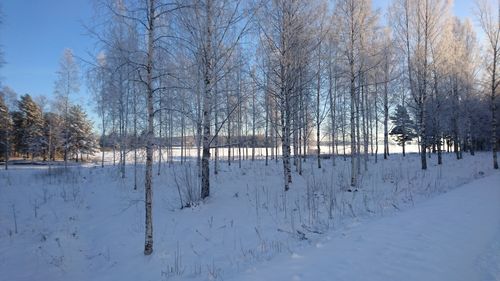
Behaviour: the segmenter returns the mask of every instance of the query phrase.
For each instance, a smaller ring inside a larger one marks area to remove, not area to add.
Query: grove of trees
[[[9,158],[14,156],[32,160],[41,158],[44,161],[53,161],[70,158],[76,161],[83,160],[84,155],[87,156],[94,154],[98,149],[97,140],[94,134],[92,124],[85,113],[79,105],[70,105],[68,110],[67,123],[64,120],[64,116],[54,112],[48,111],[44,112],[39,104],[37,104],[29,94],[22,95],[17,102],[17,106],[9,108],[7,105],[5,91],[12,91],[6,87],[0,93],[0,158],[4,161],[5,169],[8,169]]]
[[[16,92],[5,85],[0,91],[0,158],[5,164],[5,169],[8,169],[9,159],[13,156],[31,160],[40,159],[44,161],[55,161],[63,158],[66,165],[68,159],[83,160],[83,156],[90,156],[97,152],[99,148],[92,123],[81,106],[71,102],[70,94],[78,91],[79,77],[78,68],[71,50],[66,49],[62,57],[58,73],[58,78],[55,83],[55,92],[54,99],[50,100],[44,96],[38,96],[34,98],[28,94],[21,95],[18,99]]]
[[[474,20],[454,17],[449,0],[391,0],[387,10],[374,9],[371,0],[185,0],[98,0],[96,4],[96,22],[88,28],[99,49],[88,64],[86,79],[98,115],[101,146],[112,148],[122,177],[126,177],[127,154],[133,154],[134,188],[137,189],[137,170],[140,150],[145,150],[145,255],[153,252],[153,193],[154,159],[158,165],[157,173],[174,160],[174,147],[179,148],[181,165],[188,160],[190,149],[194,149],[200,182],[198,200],[209,198],[211,176],[218,173],[221,165],[241,164],[241,160],[265,159],[264,166],[281,160],[283,191],[289,190],[294,179],[302,174],[304,161],[313,161],[319,169],[329,161],[332,166],[339,160],[350,161],[350,192],[362,188],[360,178],[367,169],[369,161],[378,161],[379,151],[387,160],[392,134],[403,148],[411,141],[417,144],[422,169],[427,170],[434,154],[438,164],[443,164],[442,152],[453,152],[459,160],[465,152],[473,154],[479,150],[492,151],[494,168],[498,169],[497,152],[499,143],[497,122],[498,60],[500,48],[500,3],[483,0],[477,0]],[[62,60],[56,88],[59,112],[43,112],[29,96],[22,96],[17,110],[0,105],[0,143],[7,158],[11,151],[31,157],[61,155],[66,159],[94,151],[94,145],[87,137],[92,130],[81,108],[71,105],[69,96],[78,91],[79,85],[72,55],[66,50]],[[478,21],[486,38],[478,38],[472,20]],[[101,166],[106,161],[103,148]]]

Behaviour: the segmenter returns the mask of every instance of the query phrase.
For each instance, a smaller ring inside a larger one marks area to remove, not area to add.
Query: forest
[[[369,0],[93,0],[93,20],[82,25],[96,47],[85,54],[75,54],[69,47],[62,54],[52,97],[19,95],[5,84],[0,91],[0,160],[10,171],[19,162],[69,168],[78,164],[103,171],[83,176],[85,180],[106,170],[113,174],[113,184],[120,182],[134,193],[133,205],[142,204],[140,228],[144,239],[143,255],[153,255],[153,242],[169,238],[154,229],[153,212],[165,212],[152,203],[181,200],[178,210],[203,208],[224,203],[216,189],[235,180],[239,191],[227,191],[233,198],[248,196],[254,204],[258,224],[262,215],[258,202],[271,201],[268,188],[276,195],[275,206],[291,226],[290,232],[279,223],[278,231],[302,240],[327,231],[314,223],[333,225],[337,215],[357,217],[358,207],[368,214],[381,212],[386,207],[400,211],[402,202],[413,205],[417,193],[424,197],[490,174],[498,175],[499,124],[498,120],[500,72],[500,5],[498,1],[476,0],[469,17],[456,16],[450,0],[390,0],[384,9],[378,8]],[[73,98],[83,87],[88,90],[89,105],[78,104]],[[396,187],[384,195],[373,187],[389,183]],[[223,279],[214,267],[207,266],[209,280]],[[270,179],[271,186],[253,187],[252,180]],[[174,266],[165,275],[183,276],[181,270]],[[470,175],[470,180],[450,179],[460,173]],[[304,211],[300,217],[301,231],[293,213]],[[262,247],[260,228],[254,227]],[[199,235],[207,241],[211,240],[200,230]],[[344,196],[352,196],[352,202],[344,201]],[[204,270],[195,266],[194,275]]]

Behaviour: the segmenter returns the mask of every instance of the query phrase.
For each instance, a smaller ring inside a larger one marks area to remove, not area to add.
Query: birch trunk
[[[153,155],[154,123],[153,100],[153,83],[152,79],[153,73],[153,45],[155,26],[154,27],[155,9],[155,0],[149,0],[148,4],[148,26],[147,31],[148,35],[147,50],[147,64],[146,68],[147,74],[146,87],[147,85],[147,103],[148,125],[147,135],[146,158],[145,185],[145,240],[144,255],[150,255],[153,251],[153,234],[152,211],[152,193]]]

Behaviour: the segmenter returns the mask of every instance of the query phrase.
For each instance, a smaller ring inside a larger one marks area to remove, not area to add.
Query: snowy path
[[[409,210],[376,220],[354,225],[330,237],[323,243],[318,243],[315,248],[310,248],[285,258],[278,258],[238,276],[233,280],[285,280],[289,281],[308,280],[347,280],[351,281],[362,280],[440,280],[468,280],[500,280],[500,174],[480,179],[457,189],[424,202]]]

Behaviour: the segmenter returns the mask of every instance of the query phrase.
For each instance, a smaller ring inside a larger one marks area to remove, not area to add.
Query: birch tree
[[[350,185],[355,188],[358,183],[357,175],[360,169],[360,137],[359,126],[360,104],[360,96],[364,82],[363,75],[366,69],[367,47],[366,40],[369,32],[373,32],[374,25],[376,22],[376,16],[372,13],[370,1],[343,0],[338,2],[335,11],[335,18],[340,31],[339,35],[342,53],[342,61],[345,65],[344,73],[346,73],[346,78],[349,82],[348,86],[350,101],[350,143],[351,165],[351,178]]]
[[[210,195],[210,147],[216,139],[226,120],[218,121],[212,131],[215,120],[214,115],[216,86],[227,74],[226,66],[235,54],[241,40],[248,29],[253,13],[241,0],[192,0],[185,3],[190,7],[182,12],[181,21],[187,35],[186,46],[193,54],[193,62],[198,66],[199,76],[201,84],[199,101],[200,107],[199,130],[200,140],[202,149],[201,154],[201,198],[204,199]]]
[[[428,135],[426,130],[427,102],[430,84],[430,80],[432,57],[431,46],[434,45],[448,19],[448,15],[450,7],[450,2],[446,0],[420,0],[416,1],[402,0],[394,0],[392,8],[393,26],[404,49],[407,62],[407,69],[410,93],[417,118],[418,133],[420,140],[420,149],[421,167],[423,170],[427,169],[426,151],[428,147]]]
[[[65,49],[60,61],[59,69],[57,73],[58,78],[55,83],[55,94],[58,100],[60,110],[64,120],[63,141],[64,157],[65,165],[67,164],[68,152],[67,145],[69,141],[69,128],[70,126],[69,119],[70,99],[71,95],[78,93],[80,85],[80,76],[78,66],[74,58],[73,52],[69,49]]]
[[[498,149],[497,128],[497,104],[496,97],[500,79],[498,77],[498,68],[500,49],[500,2],[497,2],[494,6],[494,1],[482,0],[476,0],[476,9],[477,19],[486,37],[486,45],[487,53],[485,58],[486,70],[489,77],[489,83],[491,118],[491,141],[493,160],[493,165],[494,169],[498,169],[498,164],[497,153]]]
[[[314,22],[316,8],[320,6],[314,1],[308,5],[300,1],[291,1],[277,0],[275,1],[267,1],[262,10],[259,21],[260,40],[269,64],[268,89],[276,106],[275,118],[276,122],[276,135],[280,137],[283,168],[284,191],[287,191],[292,181],[291,166],[291,149],[293,141],[295,166],[300,175],[301,170],[300,155],[306,155],[306,146],[309,135],[308,129],[310,117],[308,115],[314,112],[308,112],[310,99],[307,90],[312,80],[308,72],[313,53],[317,47],[312,38]],[[300,148],[303,143],[304,149]]]
[[[168,66],[160,65],[157,61],[158,56],[167,54],[171,45],[172,34],[170,34],[169,23],[172,22],[173,14],[181,9],[184,6],[174,1],[144,0],[135,0],[125,5],[120,1],[116,7],[113,1],[105,3],[106,8],[113,16],[128,21],[127,25],[137,26],[138,37],[144,40],[139,44],[140,48],[136,51],[125,48],[125,51],[135,52],[137,55],[129,57],[127,62],[137,74],[137,82],[142,86],[138,87],[143,90],[144,102],[145,100],[144,109],[146,117],[145,134],[146,161],[145,168],[145,232],[144,255],[150,255],[153,251],[153,219],[152,215],[153,195],[153,156],[155,140],[155,129],[154,127],[155,115],[159,110],[165,110],[162,108],[155,107],[155,98],[159,92],[165,89],[160,82],[160,78],[170,75],[166,70]],[[111,45],[105,40],[103,40],[106,45]]]

